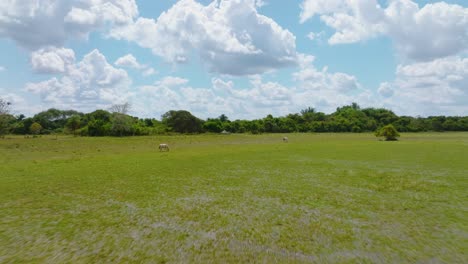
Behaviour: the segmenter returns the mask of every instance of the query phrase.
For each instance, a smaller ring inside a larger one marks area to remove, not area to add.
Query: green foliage
[[[93,112],[85,115],[84,118],[85,122],[87,126],[88,135],[91,136],[106,136],[110,135],[111,130],[112,126],[111,120],[112,114],[107,111],[103,110],[97,110]]]
[[[128,136],[133,134],[133,129],[134,121],[133,117],[123,114],[116,112],[115,111],[112,115],[112,122],[111,131],[112,135],[117,136]]]
[[[221,114],[218,119],[223,123],[228,122],[229,122],[229,121],[228,117],[224,114]]]
[[[66,127],[68,129],[75,135],[76,135],[76,131],[80,128],[81,124],[81,120],[80,116],[76,115],[74,115],[67,120]]]
[[[123,136],[156,135],[171,133],[200,133],[204,132],[219,133],[224,130],[234,133],[251,133],[255,134],[266,133],[322,132],[350,132],[357,133],[370,132],[390,124],[394,126],[397,131],[404,132],[445,131],[468,131],[468,117],[448,116],[432,116],[425,118],[421,117],[399,116],[389,110],[381,108],[361,108],[357,103],[338,107],[334,113],[328,114],[316,111],[312,106],[302,110],[298,113],[292,113],[285,116],[275,117],[270,114],[261,119],[249,120],[238,120],[230,121],[228,117],[223,114],[216,118],[209,118],[205,121],[198,118],[186,110],[172,110],[165,113],[160,121],[153,118],[140,119],[126,114],[130,108],[129,104],[111,106],[113,113],[103,110],[97,110],[90,113],[84,114],[71,110],[64,111],[53,108],[37,114],[31,118],[27,118],[23,115],[16,117],[5,115],[0,116],[0,134],[11,132],[15,134],[27,134],[32,123],[39,122],[43,128],[40,134],[71,132],[76,135],[89,136]]]
[[[0,98],[0,137],[2,137],[6,134],[10,132],[12,119],[14,119],[10,114],[10,103]]]
[[[58,129],[62,129],[67,125],[68,119],[74,116],[80,116],[84,114],[73,110],[61,110],[52,108],[34,115],[33,120],[34,122],[38,122],[43,127],[43,133],[47,134],[54,131]]]
[[[389,124],[376,131],[375,134],[378,137],[384,137],[386,141],[396,141],[398,136],[399,138],[400,136],[400,135],[393,125]]]
[[[15,119],[12,115],[6,114],[0,114],[0,137],[2,137],[10,132],[13,126],[12,123]]]
[[[221,121],[219,120],[208,119],[205,123],[204,121],[203,127],[204,131],[215,133],[220,133],[223,129],[223,125]]]
[[[34,122],[29,128],[30,133],[34,135],[36,135],[40,134],[43,129],[42,125],[40,123],[36,122]]]
[[[162,117],[162,122],[166,124],[172,131],[180,133],[198,133],[202,132],[202,125],[203,121],[194,116],[189,112],[184,110],[180,110],[176,111],[172,110],[165,113]]]
[[[312,107],[308,107],[308,108],[301,110],[300,113],[304,116],[308,114],[314,114],[316,112],[314,108]]]
[[[398,116],[397,116],[391,111],[386,109],[380,108],[367,108],[362,110],[363,113],[370,118],[374,119],[377,123],[377,126],[382,126],[394,123],[398,120]]]

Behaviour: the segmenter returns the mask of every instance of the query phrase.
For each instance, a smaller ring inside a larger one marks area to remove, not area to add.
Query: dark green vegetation
[[[0,263],[116,263],[120,262],[149,263],[162,262],[191,263],[253,263],[293,262],[298,263],[468,263],[468,201],[467,197],[468,181],[468,133],[402,134],[402,141],[390,142],[376,141],[372,133],[355,134],[289,134],[289,143],[283,143],[280,135],[207,135],[112,138],[43,136],[39,138],[9,137],[0,141]],[[156,149],[160,142],[169,143],[172,151],[161,153]]]
[[[400,138],[400,135],[393,125],[391,124],[389,124],[376,131],[375,135],[378,137],[384,137],[386,141],[396,141],[399,136]]]
[[[337,108],[336,112],[329,114],[318,112],[311,108],[304,109],[300,113],[292,114],[282,117],[274,117],[270,114],[264,118],[255,120],[230,120],[224,114],[216,118],[210,118],[202,120],[183,110],[172,110],[165,113],[160,120],[149,118],[143,119],[126,114],[129,108],[128,104],[113,106],[110,112],[105,110],[98,110],[86,114],[71,110],[66,111],[55,109],[50,109],[27,118],[23,115],[15,116],[7,114],[0,114],[0,135],[11,133],[21,135],[32,134],[38,131],[37,126],[31,127],[35,122],[41,125],[40,134],[69,134],[87,136],[123,136],[146,135],[159,135],[171,133],[201,133],[205,132],[218,133],[225,131],[235,133],[250,133],[254,134],[265,133],[320,132],[373,132],[387,125],[391,124],[400,132],[443,131],[468,131],[468,117],[454,117],[436,116],[424,118],[418,117],[398,116],[391,111],[386,109],[369,108],[361,109],[356,103],[350,105]]]
[[[13,124],[15,118],[11,115],[10,114],[10,103],[0,98],[0,137],[2,137],[6,134],[8,133],[11,128],[11,124]]]

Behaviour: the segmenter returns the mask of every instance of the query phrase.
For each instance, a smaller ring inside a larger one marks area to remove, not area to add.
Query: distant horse
[[[163,144],[159,144],[159,149],[160,153],[162,151],[169,151],[169,147],[168,144],[162,143]]]
[[[282,138],[283,142],[287,143],[288,141],[288,137],[283,137],[283,140]]]

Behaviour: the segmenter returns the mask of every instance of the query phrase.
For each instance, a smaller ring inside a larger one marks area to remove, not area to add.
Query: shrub
[[[392,124],[389,124],[376,131],[375,135],[377,136],[375,137],[384,137],[386,141],[396,141],[398,136],[399,137],[401,136]]]
[[[38,122],[34,122],[30,127],[29,129],[31,133],[32,134],[36,136],[37,135],[41,133],[42,127]]]

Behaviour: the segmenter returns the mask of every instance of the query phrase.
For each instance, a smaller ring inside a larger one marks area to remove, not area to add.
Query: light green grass
[[[468,263],[468,133],[441,133],[437,134],[403,134],[399,142],[381,142],[370,134],[290,134],[288,143],[281,142],[282,135],[217,135],[111,138],[47,137],[26,139],[17,137],[0,140],[0,263],[52,263],[187,262],[210,263],[281,262],[354,263]],[[160,153],[156,148],[162,141],[172,146],[169,153]]]

